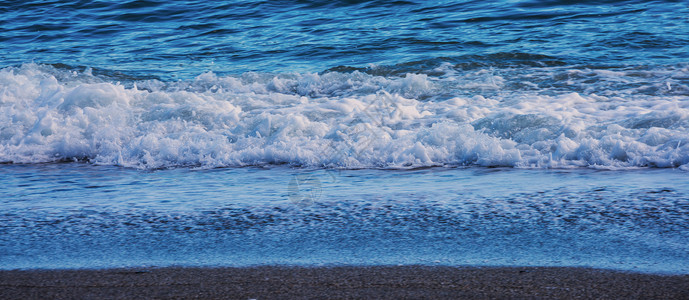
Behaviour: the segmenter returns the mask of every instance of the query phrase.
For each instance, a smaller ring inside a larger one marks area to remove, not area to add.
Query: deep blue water
[[[689,172],[689,5],[684,1],[3,1],[0,6],[0,269],[189,265],[336,264],[400,264],[582,266],[653,272],[689,273]]]
[[[568,65],[575,64],[611,67],[626,65],[640,66],[685,63],[689,57],[688,19],[689,8],[685,1],[213,1],[4,1],[0,11],[0,58],[5,66],[34,62],[73,68],[84,66],[101,69],[104,74],[122,72],[124,77],[188,78],[206,71],[234,74],[250,71],[271,72],[321,72],[331,69],[339,70],[364,69],[371,64],[390,67],[390,73],[422,72],[443,62],[472,66]]]

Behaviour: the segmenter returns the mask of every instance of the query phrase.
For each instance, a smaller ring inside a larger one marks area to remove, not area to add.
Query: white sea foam
[[[442,77],[410,73],[403,77],[386,77],[357,72],[349,73],[329,72],[321,74],[268,74],[248,73],[237,76],[220,76],[207,72],[192,80],[168,82],[154,80],[119,82],[85,72],[65,71],[42,65],[27,64],[0,70],[0,162],[35,163],[84,159],[96,164],[144,168],[180,167],[184,166],[207,167],[283,164],[313,167],[376,168],[401,168],[446,165],[464,165],[548,168],[590,167],[599,168],[670,167],[689,168],[689,99],[686,69],[638,71],[615,71],[582,69],[484,70],[465,71],[446,68]],[[551,78],[550,88],[537,88],[546,77]],[[584,81],[594,82],[584,88]],[[622,83],[624,88],[610,86]],[[562,86],[574,86],[569,91]]]

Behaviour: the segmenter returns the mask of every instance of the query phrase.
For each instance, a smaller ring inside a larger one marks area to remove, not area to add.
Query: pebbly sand
[[[540,267],[439,267],[417,266],[337,267],[298,267],[263,266],[244,268],[183,268],[179,267],[88,270],[22,270],[0,271],[0,299],[7,299],[86,299],[196,298],[205,299],[295,299],[316,298],[341,299],[460,298],[542,298],[547,299],[560,298],[653,299],[689,299],[689,275],[662,275],[620,272],[605,270],[578,268]]]

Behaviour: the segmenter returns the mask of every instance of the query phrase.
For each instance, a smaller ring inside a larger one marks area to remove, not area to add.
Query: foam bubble
[[[120,83],[107,78],[92,75],[90,70],[74,73],[42,65],[26,64],[0,70],[0,162],[39,163],[70,160],[84,160],[97,164],[142,168],[239,166],[277,164],[311,167],[358,168],[398,168],[465,165],[540,168],[592,167],[597,168],[677,167],[686,169],[689,162],[689,96],[680,91],[687,84],[674,79],[658,85],[666,93],[646,93],[649,84],[637,84],[636,93],[626,89],[610,90],[609,82],[629,82],[629,71],[561,69],[558,74],[570,74],[550,87],[534,91],[525,87],[538,85],[535,80],[518,88],[502,74],[512,70],[473,70],[465,72],[446,66],[443,75],[410,74],[400,77],[383,77],[359,72],[345,73],[273,74],[251,73],[228,77],[206,72],[191,80],[172,82],[149,80]],[[576,89],[562,91],[560,85],[576,85],[582,73],[595,74],[599,80],[585,91]],[[529,76],[539,78],[545,69],[519,70],[525,74],[516,80],[523,83]],[[652,71],[667,77],[667,71]]]

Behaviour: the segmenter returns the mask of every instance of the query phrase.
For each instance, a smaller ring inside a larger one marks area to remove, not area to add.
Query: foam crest
[[[492,167],[555,168],[588,167],[598,168],[679,167],[686,169],[689,163],[689,96],[678,90],[687,84],[678,76],[656,71],[672,81],[665,93],[635,93],[606,90],[610,79],[594,86],[596,93],[561,90],[560,85],[575,79],[567,77],[546,90],[514,89],[516,83],[504,75],[515,70],[463,70],[446,65],[442,75],[410,74],[400,77],[379,76],[357,71],[351,73],[293,74],[244,73],[238,76],[222,76],[206,72],[193,79],[170,82],[151,80],[120,82],[86,72],[65,71],[42,65],[26,64],[0,70],[0,162],[35,163],[82,160],[97,164],[139,168],[196,167],[208,168],[215,167],[278,164],[321,168],[400,168],[471,165]],[[628,74],[588,70],[622,82]],[[546,69],[520,70],[539,79]],[[559,70],[565,74],[585,71]],[[648,84],[636,84],[637,88],[645,89]],[[523,83],[527,75],[517,79]]]

